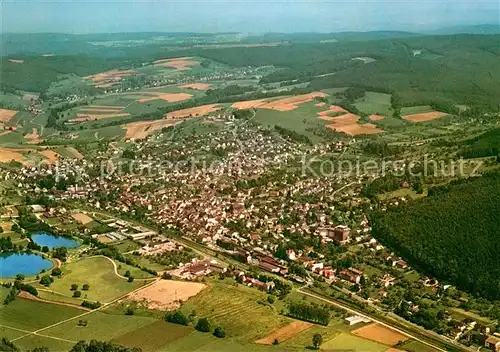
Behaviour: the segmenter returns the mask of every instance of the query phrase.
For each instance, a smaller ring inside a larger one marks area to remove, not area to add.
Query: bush
[[[72,284],[70,289],[72,290],[70,291],[76,291],[78,289],[78,285],[76,284]]]
[[[86,300],[81,303],[81,306],[92,309],[96,309],[100,307],[102,307],[101,306],[100,302],[96,302],[86,301]]]
[[[51,271],[51,275],[54,276],[59,276],[63,273],[62,272],[60,268],[55,268]]]
[[[278,339],[275,338],[273,342],[273,345],[278,345],[279,343]]]
[[[88,284],[85,284],[82,286],[82,290],[87,291],[89,290],[90,286]]]
[[[127,307],[126,312],[125,310],[125,315],[134,315],[135,313],[135,309],[132,307]]]
[[[268,303],[273,304],[275,301],[275,297],[272,295],[268,295],[267,298]]]
[[[130,283],[132,283],[134,280],[135,279],[131,276],[129,276],[127,281]]]
[[[81,291],[75,290],[73,293],[73,297],[77,298],[81,297]]]
[[[163,279],[168,280],[172,279],[172,275],[168,274],[170,273],[164,272],[161,277]]]
[[[219,326],[215,328],[213,335],[219,338],[224,338],[225,336],[225,332],[223,328]]]
[[[200,319],[199,319],[195,327],[196,329],[197,330],[201,332],[210,332],[211,330],[210,322],[209,322],[207,318],[202,318]]]
[[[49,287],[53,281],[53,279],[48,275],[43,275],[40,280],[40,284],[41,284],[46,287]]]
[[[187,326],[189,322],[187,317],[181,312],[179,311],[174,312],[176,313],[169,313],[171,312],[166,313],[165,318],[166,321],[172,323]]]

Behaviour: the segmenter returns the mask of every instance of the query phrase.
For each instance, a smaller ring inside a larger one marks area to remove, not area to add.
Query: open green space
[[[364,97],[357,99],[355,103],[356,108],[365,113],[370,114],[376,114],[384,116],[392,116],[391,101],[391,95],[382,93],[372,92],[366,92]]]
[[[420,113],[424,113],[434,111],[434,110],[431,106],[425,105],[421,105],[423,106],[419,106],[403,107],[401,110],[401,116],[415,114]]]
[[[215,281],[209,282],[209,287],[205,289],[198,295],[190,299],[182,305],[181,310],[187,315],[194,311],[199,318],[206,317],[211,321],[213,325],[220,325],[225,329],[227,337],[242,342],[248,342],[257,340],[276,328],[286,324],[292,320],[279,315],[276,308],[266,303],[266,294],[253,288],[237,284],[231,285],[232,284],[222,283]]]
[[[345,333],[341,333],[333,338],[323,343],[321,347],[326,350],[350,350],[362,352],[366,351],[375,352],[383,352],[387,350],[388,346],[367,340],[357,336],[350,334]]]
[[[150,324],[155,321],[153,318],[124,315],[116,315],[98,311],[84,316],[81,318],[87,322],[87,326],[79,326],[77,321],[81,319],[74,319],[43,331],[45,335],[63,338],[75,341],[96,339],[101,340],[110,340],[134,330]]]
[[[10,327],[29,331],[33,331],[48,326],[84,313],[84,311],[79,309],[48,303],[23,299],[18,297],[7,305],[3,305],[0,310],[1,324]]]
[[[49,288],[62,294],[72,296],[71,285],[76,283],[81,291],[82,284],[88,284],[91,288],[87,291],[82,291],[82,298],[105,303],[121,296],[141,286],[145,282],[137,281],[130,283],[115,274],[112,263],[107,258],[101,257],[91,257],[64,265],[62,269],[63,274],[60,278],[56,278]]]

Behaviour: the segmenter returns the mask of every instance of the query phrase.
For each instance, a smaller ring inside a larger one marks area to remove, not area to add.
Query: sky
[[[334,0],[270,0],[234,1],[190,0],[106,0],[102,1],[90,0],[0,0],[1,32],[34,33],[38,32],[89,33],[163,31],[168,32],[235,32],[252,33],[275,32],[324,32],[390,30],[422,31],[451,26],[477,24],[500,24],[500,0],[346,0],[342,1]]]

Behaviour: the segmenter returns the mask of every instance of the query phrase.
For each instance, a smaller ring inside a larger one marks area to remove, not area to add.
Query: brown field
[[[402,118],[408,121],[419,123],[417,122],[424,122],[440,118],[445,116],[449,114],[437,111],[433,112],[421,113],[402,116]]]
[[[272,345],[276,338],[280,343],[294,337],[301,332],[302,332],[314,325],[308,322],[298,321],[294,321],[287,325],[276,330],[272,332],[266,336],[256,341],[254,343],[265,345]]]
[[[77,213],[71,215],[75,221],[84,225],[85,225],[93,221],[93,219],[87,215],[82,213]]]
[[[239,109],[244,109],[257,108],[267,104],[268,102],[267,100],[263,99],[259,99],[257,100],[253,100],[237,102],[232,104],[232,108]]]
[[[373,323],[352,331],[352,334],[374,341],[390,346],[396,345],[397,343],[401,341],[403,342],[408,340],[409,338],[403,334],[399,333],[375,323]]]
[[[201,83],[191,83],[189,84],[185,84],[181,86],[181,88],[192,89],[197,90],[204,91],[208,90],[211,86],[211,84]]]
[[[375,115],[370,115],[368,118],[373,121],[377,121],[382,120],[386,117],[379,115],[377,115],[373,114]]]
[[[262,108],[275,110],[282,111],[288,111],[295,110],[301,104],[311,101],[316,97],[324,97],[327,95],[322,92],[313,92],[308,94],[300,95],[294,97],[286,98],[275,100],[261,107]]]
[[[14,63],[23,64],[24,62],[24,60],[22,59],[8,59],[8,61]]]
[[[395,348],[390,348],[385,351],[386,352],[405,352],[404,350],[400,350]]]
[[[48,163],[52,164],[56,162],[59,158],[61,156],[57,153],[51,150],[43,150],[39,151],[39,155],[40,154],[46,158]]]
[[[73,123],[91,121],[106,119],[116,117],[125,117],[131,115],[127,113],[122,113],[102,114],[91,114],[77,113],[77,118],[72,119],[68,120],[68,122]]]
[[[78,150],[71,146],[67,147],[66,146],[66,150],[76,158],[79,159],[83,159],[84,157],[85,156],[78,151]]]
[[[169,120],[156,120],[154,121],[142,121],[129,123],[122,126],[126,131],[125,139],[133,139],[137,140],[146,138],[154,132],[160,130],[165,127],[174,126],[177,124]]]
[[[164,100],[168,102],[178,102],[187,100],[193,97],[193,95],[185,93],[172,93],[152,92],[144,92],[144,94],[149,94],[154,96],[150,97],[147,97],[138,99],[137,102],[146,102],[156,100]]]
[[[336,117],[320,116],[321,119],[332,121],[333,123],[325,126],[328,128],[351,135],[370,134],[376,134],[384,132],[384,131],[376,127],[376,125],[368,123],[366,124],[359,124],[357,123],[360,117],[352,113],[349,113]]]
[[[17,111],[13,110],[5,109],[1,109],[0,107],[0,122],[3,123],[7,123],[16,115]]]
[[[167,119],[172,119],[190,117],[203,116],[216,111],[223,109],[216,104],[209,104],[211,105],[206,105],[190,108],[174,111],[169,113],[164,117]]]
[[[333,105],[331,105],[328,110],[318,113],[319,116],[328,116],[333,113],[349,113],[348,111],[343,108],[339,106]]]
[[[28,144],[37,144],[42,142],[43,141],[39,136],[37,128],[33,128],[32,131],[32,133],[29,133],[25,135],[24,136],[25,139],[29,140]]]
[[[299,105],[308,102],[312,101],[316,97],[324,97],[327,95],[322,92],[312,92],[312,93],[274,100],[259,99],[255,100],[237,102],[231,105],[233,108],[240,109],[258,108],[274,110],[283,111],[289,111],[297,109]]]
[[[164,59],[154,61],[156,62],[153,63],[158,66],[164,66],[174,68],[180,71],[189,70],[190,70],[192,66],[197,66],[201,63],[199,62],[194,60],[193,61],[191,57],[182,57],[178,58]]]
[[[169,310],[180,308],[181,303],[196,295],[204,289],[206,285],[199,283],[178,281],[166,280],[160,280],[153,284],[128,296],[131,300],[139,302],[145,302],[148,309]]]
[[[84,77],[84,79],[91,79],[96,87],[101,87],[103,88],[111,86],[116,83],[121,81],[125,77],[134,75],[137,73],[133,70],[129,70],[123,71],[116,69]]]
[[[4,163],[8,163],[12,161],[13,160],[18,162],[25,163],[25,159],[24,157],[18,150],[14,149],[0,148],[0,162]]]

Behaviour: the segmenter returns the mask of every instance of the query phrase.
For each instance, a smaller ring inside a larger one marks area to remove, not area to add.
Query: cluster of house
[[[195,258],[189,263],[181,264],[179,268],[175,269],[169,271],[169,274],[183,279],[190,280],[194,280],[201,277],[213,274],[226,273],[227,268],[214,260],[209,260],[205,259],[201,260]]]

